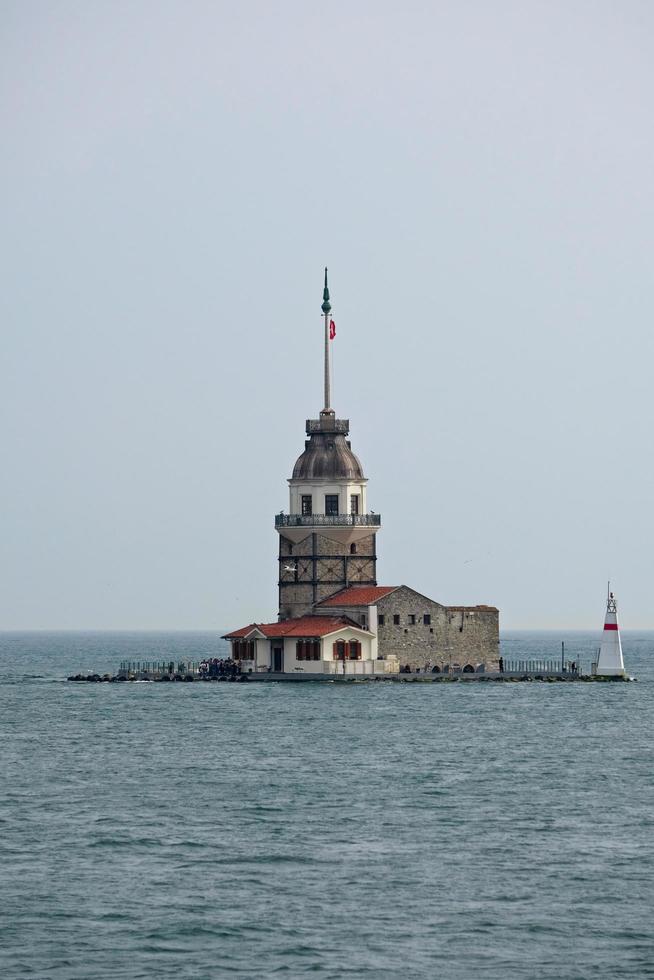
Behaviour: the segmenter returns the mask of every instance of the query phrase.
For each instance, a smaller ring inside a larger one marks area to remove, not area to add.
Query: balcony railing
[[[347,435],[349,431],[349,420],[337,419],[329,417],[325,417],[318,420],[306,420],[306,433],[309,435],[320,432],[331,433],[338,433]]]
[[[296,515],[276,514],[275,519],[275,527],[311,527],[316,526],[347,527],[381,527],[381,516],[377,514],[354,515],[350,514],[326,515],[321,514],[305,515]]]

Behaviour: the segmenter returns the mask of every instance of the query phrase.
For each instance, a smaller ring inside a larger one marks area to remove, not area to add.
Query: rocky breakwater
[[[132,675],[116,675],[92,673],[80,674],[68,676],[67,680],[71,682],[100,683],[115,683],[144,682],[164,683],[179,682],[238,682],[247,681],[247,675],[235,674],[217,676],[186,674],[179,674],[143,677]]]

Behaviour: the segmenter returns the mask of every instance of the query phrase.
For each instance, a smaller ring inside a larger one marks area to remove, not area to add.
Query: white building
[[[397,662],[377,660],[377,636],[345,616],[307,616],[285,621],[266,624],[252,624],[227,634],[224,638],[231,642],[233,659],[239,661],[244,672],[300,673],[354,675],[381,673],[397,669]]]

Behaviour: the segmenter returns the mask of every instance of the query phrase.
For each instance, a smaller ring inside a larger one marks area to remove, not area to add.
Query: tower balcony
[[[312,528],[316,527],[343,528],[355,527],[366,528],[381,527],[381,515],[372,513],[363,515],[345,514],[326,515],[322,514],[302,515],[288,515],[281,513],[275,516],[275,528]]]
[[[294,543],[298,543],[313,533],[317,533],[343,545],[351,545],[375,533],[381,526],[381,515],[372,513],[360,515],[348,514],[319,514],[305,515],[280,513],[275,516],[275,528],[281,536]]]

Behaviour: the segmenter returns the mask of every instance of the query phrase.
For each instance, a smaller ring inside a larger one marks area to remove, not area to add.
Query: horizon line
[[[216,633],[220,639],[223,632],[229,632],[229,627],[92,627],[14,627],[6,628],[0,627],[0,635],[22,633]],[[595,632],[602,634],[603,626],[550,627],[546,626],[536,626],[530,627],[501,627],[498,633],[537,632],[559,633],[568,632]],[[654,626],[634,627],[624,627],[620,626],[620,633],[641,632],[654,632]]]

